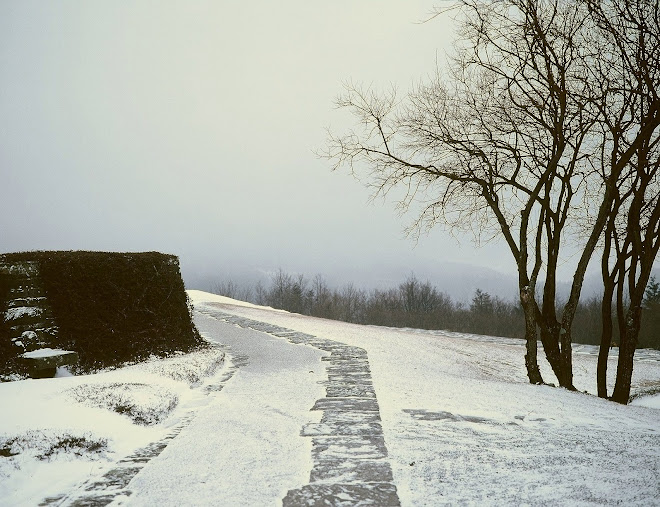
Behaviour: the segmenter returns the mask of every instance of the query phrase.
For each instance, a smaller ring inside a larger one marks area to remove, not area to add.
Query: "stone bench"
[[[57,367],[75,364],[78,362],[78,355],[76,352],[47,348],[43,348],[22,354],[22,360],[27,364],[31,378],[50,378],[54,377]]]

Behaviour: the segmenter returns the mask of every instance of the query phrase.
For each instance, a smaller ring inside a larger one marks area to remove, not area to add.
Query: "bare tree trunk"
[[[556,273],[558,257],[558,250],[559,246],[552,233],[554,222],[546,215],[545,221],[548,238],[546,278],[543,289],[543,299],[541,311],[541,338],[546,356],[560,385],[563,385],[564,379],[566,375],[566,368],[562,356],[562,351],[560,344],[559,324],[557,319],[556,304]]]
[[[597,382],[598,396],[602,398],[607,398],[607,373],[609,350],[611,346],[613,333],[612,310],[612,298],[614,290],[614,285],[609,279],[605,284],[601,307],[602,328],[601,339],[598,358],[597,369]]]
[[[619,355],[617,367],[617,375],[612,400],[622,404],[628,404],[630,394],[634,356],[641,326],[643,296],[649,279],[653,263],[660,245],[660,241],[654,241],[650,248],[645,248],[641,242],[632,242],[640,254],[641,259],[639,263],[640,267],[638,272],[638,262],[633,261],[627,273],[630,302],[627,311],[623,312],[623,291],[619,289],[617,302],[620,332]],[[657,206],[654,213],[655,221],[652,225],[656,231],[656,225],[660,220],[660,206]],[[653,240],[655,236],[647,235],[646,239]]]
[[[543,384],[544,382],[538,366],[537,351],[536,310],[532,300],[531,290],[527,285],[520,290],[520,299],[525,318],[525,331],[526,347],[525,364],[530,383],[535,384]]]
[[[562,373],[561,355],[560,353],[559,344],[556,331],[552,329],[553,325],[542,321],[540,325],[540,335],[545,355],[558,381],[561,383]]]
[[[572,359],[572,342],[571,329],[566,329],[562,328],[560,332],[561,350],[561,354],[560,358],[561,364],[561,377],[559,380],[560,386],[570,390],[576,390],[573,384]]]
[[[614,267],[610,273],[609,263],[613,242],[617,239],[615,223],[615,218],[621,205],[620,194],[611,192],[613,207],[610,215],[610,219],[605,230],[603,251],[601,259],[601,273],[603,284],[603,294],[601,302],[601,318],[602,322],[601,341],[599,351],[597,367],[597,385],[598,397],[607,398],[607,373],[609,352],[612,342],[613,331],[612,306],[615,288],[617,287],[617,277],[621,280],[621,259],[618,257]]]
[[[562,377],[562,370],[560,348],[559,350],[558,342],[554,336],[557,335],[548,330],[546,326],[542,326],[540,332],[541,340],[546,357],[558,381],[560,382]]]
[[[544,384],[544,382],[539,369],[537,357],[537,334],[534,319],[531,320],[531,326],[526,314],[525,318],[526,324],[525,338],[526,340],[526,347],[525,364],[527,371],[527,373],[530,383],[535,384]]]
[[[641,309],[638,307],[629,310],[625,326],[625,335],[620,338],[619,355],[617,369],[617,376],[613,394],[611,399],[616,402],[623,404],[627,404],[630,396],[631,384],[633,369],[633,363],[640,326]]]

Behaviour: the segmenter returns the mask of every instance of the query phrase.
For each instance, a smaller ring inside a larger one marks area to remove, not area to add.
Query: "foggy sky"
[[[74,249],[127,251],[156,250],[179,255],[188,287],[200,286],[205,276],[225,278],[282,269],[308,274],[323,273],[329,280],[354,277],[358,283],[389,281],[413,271],[423,278],[459,273],[467,263],[510,274],[515,270],[509,252],[499,243],[476,250],[469,237],[458,241],[438,228],[416,244],[402,233],[414,216],[398,217],[391,202],[368,204],[369,191],[345,172],[330,172],[330,163],[314,154],[325,147],[326,127],[342,132],[353,121],[332,105],[346,80],[386,87],[395,83],[403,92],[433,72],[435,62],[451,49],[452,21],[445,17],[423,24],[437,1],[350,1],[316,2],[301,0],[280,2],[176,1],[43,1],[4,0],[0,6],[0,252],[36,249]]]

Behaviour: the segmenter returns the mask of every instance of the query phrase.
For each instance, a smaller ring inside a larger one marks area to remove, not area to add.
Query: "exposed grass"
[[[201,348],[187,354],[178,353],[171,357],[163,359],[153,359],[141,364],[139,369],[170,378],[179,382],[187,383],[189,386],[194,387],[200,384],[204,378],[212,375],[221,367],[224,362],[224,353],[216,347],[208,346],[210,347]]]
[[[33,431],[10,437],[0,435],[0,457],[9,458],[27,454],[39,460],[50,460],[57,455],[67,455],[92,459],[98,456],[106,450],[108,443],[107,439],[94,437],[91,433],[76,434],[66,433],[56,433],[52,431]]]
[[[184,396],[188,389],[197,387],[221,368],[224,362],[224,353],[219,347],[208,346],[189,353],[176,353],[170,358],[151,357],[148,361],[123,367],[118,372],[108,371],[102,374],[78,378],[75,387],[62,382],[62,388],[57,394],[58,402],[75,406],[76,402],[102,410],[98,412],[83,410],[90,421],[108,421],[117,422],[115,413],[125,417],[137,426],[153,427],[171,417],[179,405],[179,396]],[[41,462],[54,462],[46,466],[58,467],[62,461],[74,463],[78,461],[112,460],[118,444],[117,436],[106,428],[105,439],[88,432],[95,426],[89,424],[83,429],[45,429],[50,422],[36,418],[29,420],[22,419],[19,424],[10,424],[4,434],[0,434],[0,481],[11,481],[15,474],[29,474]],[[147,434],[147,428],[132,427],[138,434]],[[129,427],[119,424],[122,434]],[[53,380],[51,386],[59,385],[61,381]],[[23,431],[14,431],[13,427],[24,427]],[[31,387],[36,387],[41,382],[34,382]],[[21,386],[6,386],[12,388]]]
[[[660,381],[645,381],[647,382],[642,382],[635,386],[634,392],[631,395],[629,401],[646,396],[651,396],[660,393]]]
[[[179,399],[176,393],[162,386],[139,383],[111,383],[107,384],[90,384],[79,386],[70,390],[69,393],[74,400],[89,406],[104,408],[129,417],[133,423],[141,425],[152,425],[157,424],[166,418],[174,408],[178,405]]]

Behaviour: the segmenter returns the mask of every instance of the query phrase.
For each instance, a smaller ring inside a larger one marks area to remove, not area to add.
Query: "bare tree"
[[[250,288],[245,286],[242,286],[231,280],[215,283],[212,288],[211,292],[230,298],[245,301],[250,301],[252,298],[252,292]]]
[[[258,305],[263,305],[267,304],[267,292],[260,279],[255,286],[255,298],[254,302]]]
[[[559,319],[556,310],[556,271],[573,223],[591,190],[589,176],[594,171],[589,161],[595,147],[592,138],[598,110],[583,99],[587,92],[583,75],[590,20],[584,5],[557,1],[491,1],[463,0],[460,20],[461,36],[446,79],[438,71],[430,83],[420,86],[399,103],[395,92],[382,95],[350,85],[337,105],[351,109],[363,128],[344,136],[331,136],[328,154],[337,167],[347,164],[356,174],[366,165],[368,179],[376,196],[403,188],[398,204],[405,211],[415,203],[423,203],[411,230],[418,233],[441,223],[458,230],[471,230],[478,241],[500,236],[506,240],[518,270],[520,301],[525,313],[527,350],[525,361],[530,382],[543,383],[537,362],[537,329],[548,360],[561,386],[572,388],[571,325],[587,265],[601,232],[593,227],[577,264],[571,294]],[[545,276],[541,301],[537,301],[536,290],[542,269]]]
[[[311,298],[311,315],[326,318],[335,318],[335,314],[332,302],[332,294],[323,275],[318,274],[312,279]]]
[[[296,277],[284,272],[281,268],[271,276],[271,287],[266,295],[266,299],[269,304],[275,307],[298,313],[310,313],[310,295],[307,289],[307,281],[302,273]]]
[[[452,305],[449,297],[445,294],[437,291],[437,289],[431,285],[429,281],[421,282],[417,279],[415,275],[411,274],[406,281],[399,285],[399,300],[398,305],[404,314],[399,319],[405,326],[410,327],[428,328],[433,326],[443,314],[445,318]]]
[[[268,303],[275,308],[286,309],[288,305],[290,288],[293,283],[293,277],[290,275],[281,268],[271,276],[271,287],[267,294],[266,299]]]
[[[616,382],[612,399],[625,404],[629,400],[634,355],[641,325],[643,298],[660,245],[660,128],[660,10],[657,0],[618,0],[604,1],[586,0],[590,11],[596,22],[597,33],[594,37],[604,43],[597,64],[591,66],[588,78],[594,85],[590,96],[600,110],[599,125],[602,130],[601,174],[609,192],[609,200],[602,201],[608,208],[601,265],[604,288],[602,311],[603,326],[597,376],[599,397],[607,397],[606,375],[608,354],[613,334],[613,313],[617,317],[619,340],[619,354]]]
[[[339,319],[348,322],[363,323],[363,310],[365,305],[366,293],[362,290],[355,287],[351,282],[342,287],[341,291],[336,293],[338,312]]]
[[[214,284],[211,290],[213,293],[234,299],[238,299],[237,298],[239,287],[232,280],[219,282]]]

